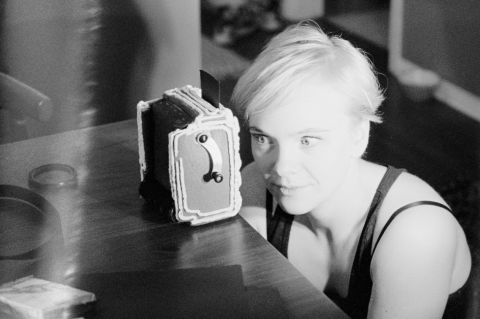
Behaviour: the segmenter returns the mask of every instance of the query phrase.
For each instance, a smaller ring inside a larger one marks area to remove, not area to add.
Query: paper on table
[[[61,318],[64,314],[68,314],[72,307],[78,305],[83,305],[95,301],[95,295],[92,293],[53,282],[30,276],[0,286],[0,318],[11,318],[40,319]]]

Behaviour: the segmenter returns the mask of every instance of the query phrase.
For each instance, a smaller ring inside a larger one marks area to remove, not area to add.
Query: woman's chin
[[[314,190],[309,187],[305,187],[290,189],[281,188],[274,186],[270,185],[269,189],[275,198],[276,202],[281,206],[284,211],[290,214],[295,215],[299,215],[304,214],[310,212],[314,208],[315,204],[311,200],[316,198],[314,195]]]
[[[309,212],[313,209],[312,205],[306,201],[301,199],[302,198],[296,198],[292,196],[281,196],[277,200],[278,203],[284,211],[290,214],[295,215],[300,215],[305,214]]]

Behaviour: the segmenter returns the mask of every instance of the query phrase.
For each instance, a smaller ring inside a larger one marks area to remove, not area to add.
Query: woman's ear
[[[353,133],[353,141],[352,156],[355,157],[360,158],[365,152],[368,144],[369,138],[370,125],[370,121],[366,120],[367,119],[363,119],[354,124]]]

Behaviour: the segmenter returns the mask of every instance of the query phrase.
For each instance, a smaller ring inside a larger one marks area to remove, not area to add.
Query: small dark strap
[[[352,284],[356,284],[356,276],[362,273],[362,269],[370,269],[370,254],[373,241],[373,235],[379,209],[382,204],[385,197],[391,187],[401,173],[405,171],[404,169],[399,169],[389,166],[388,167],[378,186],[375,194],[370,206],[360,237],[356,252],[351,275],[354,279],[349,282]],[[351,285],[349,291],[354,287]]]
[[[273,208],[273,197],[269,191],[267,189],[266,194],[266,207],[267,219],[269,219],[273,216],[272,212]]]
[[[344,303],[345,307],[344,310],[353,318],[366,318],[368,310],[368,306],[371,294],[372,282],[370,276],[370,271],[372,239],[378,213],[382,203],[387,193],[398,177],[404,170],[389,166],[378,186],[368,212],[367,217],[358,242],[354,260],[352,267],[350,278],[348,295]]]
[[[283,211],[283,210],[278,204],[275,210],[275,213],[273,213],[273,197],[269,191],[267,191],[266,200],[267,231],[267,240],[281,253],[288,258],[288,245],[291,226],[293,222],[294,216]]]
[[[453,214],[452,210],[450,208],[443,204],[437,202],[431,201],[417,201],[405,205],[396,210],[390,217],[384,226],[379,235],[375,244],[371,255],[373,256],[374,253],[380,241],[380,240],[387,229],[388,227],[397,216],[404,211],[413,207],[425,205],[437,206],[443,208],[447,210],[451,213]]]
[[[386,195],[400,174],[406,170],[402,169],[399,169],[389,166],[378,186],[370,207],[367,216],[362,232],[360,241],[359,246],[360,251],[359,252],[360,255],[364,255],[364,251],[370,251],[372,243],[373,234],[380,206],[381,206]]]

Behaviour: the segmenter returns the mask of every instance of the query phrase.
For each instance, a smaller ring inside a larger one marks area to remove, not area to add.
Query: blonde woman
[[[240,79],[234,91],[233,102],[245,117],[250,133],[254,162],[244,168],[242,191],[244,203],[241,214],[252,226],[290,260],[292,264],[320,290],[324,292],[353,318],[441,318],[446,308],[454,306],[469,276],[471,265],[471,257],[464,233],[441,196],[424,181],[404,170],[367,161],[362,156],[368,145],[370,122],[382,122],[377,110],[384,98],[371,64],[364,54],[342,38],[327,36],[316,24],[304,22],[288,28],[274,38]]]

